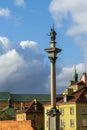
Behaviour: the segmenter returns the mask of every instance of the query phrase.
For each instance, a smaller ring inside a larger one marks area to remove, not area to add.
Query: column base
[[[51,108],[47,113],[48,117],[48,130],[60,130],[60,114],[59,110],[55,108]]]

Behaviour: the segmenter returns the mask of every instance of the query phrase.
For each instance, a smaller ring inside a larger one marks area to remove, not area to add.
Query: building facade
[[[44,129],[44,108],[42,104],[38,101],[35,99],[36,100],[32,101],[30,106],[25,109],[24,108],[16,113],[16,119],[17,121],[32,120],[34,121],[34,125],[37,130],[40,130],[41,128]]]
[[[85,87],[81,89],[76,92],[73,93],[72,96],[62,97],[64,98],[57,102],[57,104],[58,108],[61,114],[60,119],[60,130],[86,130],[87,128],[87,96],[86,98],[87,92],[87,87]]]
[[[64,94],[61,94],[60,98],[57,98],[57,102],[56,104],[57,108],[60,112],[61,116],[60,114],[60,130],[87,130],[87,89],[86,80],[83,80],[87,78],[83,76],[87,76],[87,75],[83,73],[82,77],[81,77],[80,81],[76,80],[78,81],[72,81],[69,86],[63,93]],[[47,118],[47,114],[46,114],[49,109],[50,109],[50,105],[46,106],[45,107],[45,130],[49,130],[48,127],[49,123],[48,125],[47,119],[48,120]]]

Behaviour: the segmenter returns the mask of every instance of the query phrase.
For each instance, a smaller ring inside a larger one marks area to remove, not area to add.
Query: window
[[[74,120],[72,119],[70,119],[70,126],[73,127],[74,125]]]
[[[87,114],[87,109],[86,111],[87,108],[85,107],[83,107],[82,110],[82,114]]]
[[[74,107],[70,107],[70,115],[73,115],[74,113]]]
[[[60,121],[61,125],[60,123],[61,127],[65,127],[65,123],[64,120],[62,120]]]
[[[61,115],[64,115],[64,108],[60,108],[60,111]]]
[[[23,116],[23,120],[26,120],[26,118],[24,114]]]
[[[82,126],[85,126],[83,127],[87,126],[87,120],[86,119],[82,119]]]

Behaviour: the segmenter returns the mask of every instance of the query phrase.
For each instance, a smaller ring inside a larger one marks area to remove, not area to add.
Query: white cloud
[[[10,42],[8,38],[6,37],[4,37],[0,36],[0,44],[2,44],[2,48],[6,50],[8,50],[10,46]]]
[[[22,49],[24,49],[28,47],[29,48],[37,48],[37,42],[31,41],[27,41],[29,40],[25,41],[21,41],[20,43],[20,47],[21,45]]]
[[[1,90],[13,92],[24,92],[41,93],[46,93],[50,92],[50,87],[49,83],[50,83],[49,75],[49,71],[50,67],[49,66],[45,64],[44,57],[41,51],[39,51],[38,44],[38,43],[34,41],[30,41],[26,40],[27,41],[22,41],[21,40],[20,45],[23,49],[20,50],[22,51],[17,52],[16,48],[14,49],[9,50],[9,49],[3,54],[0,57],[0,85],[1,83],[0,90]],[[74,67],[72,65],[71,67],[67,67],[59,68],[61,70],[58,74],[57,72],[57,83],[58,93],[61,91],[58,91],[64,88],[62,87],[68,87],[70,79],[71,80],[72,80],[74,71]],[[10,41],[8,38],[4,37],[0,37],[0,40],[3,46],[8,46]],[[80,75],[84,70],[84,64],[81,63],[81,64],[76,65],[77,71]],[[80,40],[81,42],[81,39]]]
[[[19,46],[14,46],[17,48],[12,48],[12,45],[11,43],[10,45],[11,47],[6,51],[0,54],[0,87],[0,91],[18,92],[21,93],[19,92],[25,93],[29,92],[33,93],[42,93],[47,92],[46,86],[47,84],[49,72],[47,68],[48,68],[44,63],[44,57],[41,51],[37,51],[39,50],[38,45],[39,44],[33,41],[22,41],[20,45],[23,49],[19,50],[18,47]],[[2,48],[0,48],[0,50],[2,50],[4,46],[5,48],[8,47],[10,41],[10,44],[11,42],[8,38],[4,37],[0,37],[0,44],[2,44]],[[18,45],[20,44],[16,44]]]
[[[72,67],[63,67],[61,73],[59,74],[57,74],[57,87],[59,88],[60,87],[61,89],[61,85],[63,87],[68,87],[70,82],[70,80],[74,80],[73,75],[74,77],[74,66],[70,66]],[[82,72],[83,73],[85,69],[85,65],[82,63],[78,64],[77,63],[76,68],[77,72],[79,76],[79,80],[81,77]]]
[[[10,15],[10,10],[7,8],[0,8],[0,16],[9,17]]]
[[[22,6],[22,8],[25,4],[25,0],[14,0],[16,6]]]
[[[67,35],[68,36],[72,36],[74,41],[81,47],[81,51],[83,52],[83,56],[85,64],[87,65],[87,1],[85,0],[52,0],[50,5],[49,8],[50,11],[54,20],[56,25],[64,30]]]
[[[50,3],[50,7],[49,9],[52,14],[53,17],[56,23],[59,25],[63,24],[63,20],[65,19],[70,20],[70,24],[71,23],[69,27],[67,29],[67,33],[71,35],[80,34],[86,33],[87,35],[87,16],[86,18],[87,14],[87,1],[85,0],[72,0],[74,1],[70,0],[52,0],[51,5]]]
[[[0,83],[4,81],[5,83],[5,80],[9,78],[10,76],[15,75],[13,74],[19,70],[19,69],[25,65],[25,62],[24,61],[16,51],[14,48],[13,50],[9,51],[6,53],[0,56],[0,69],[1,67],[0,71],[0,75],[1,79],[0,77]]]

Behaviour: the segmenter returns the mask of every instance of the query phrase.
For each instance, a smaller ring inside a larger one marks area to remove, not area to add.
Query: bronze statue
[[[56,33],[54,29],[55,28],[51,28],[50,35],[51,41],[55,41],[57,33],[56,35]]]

